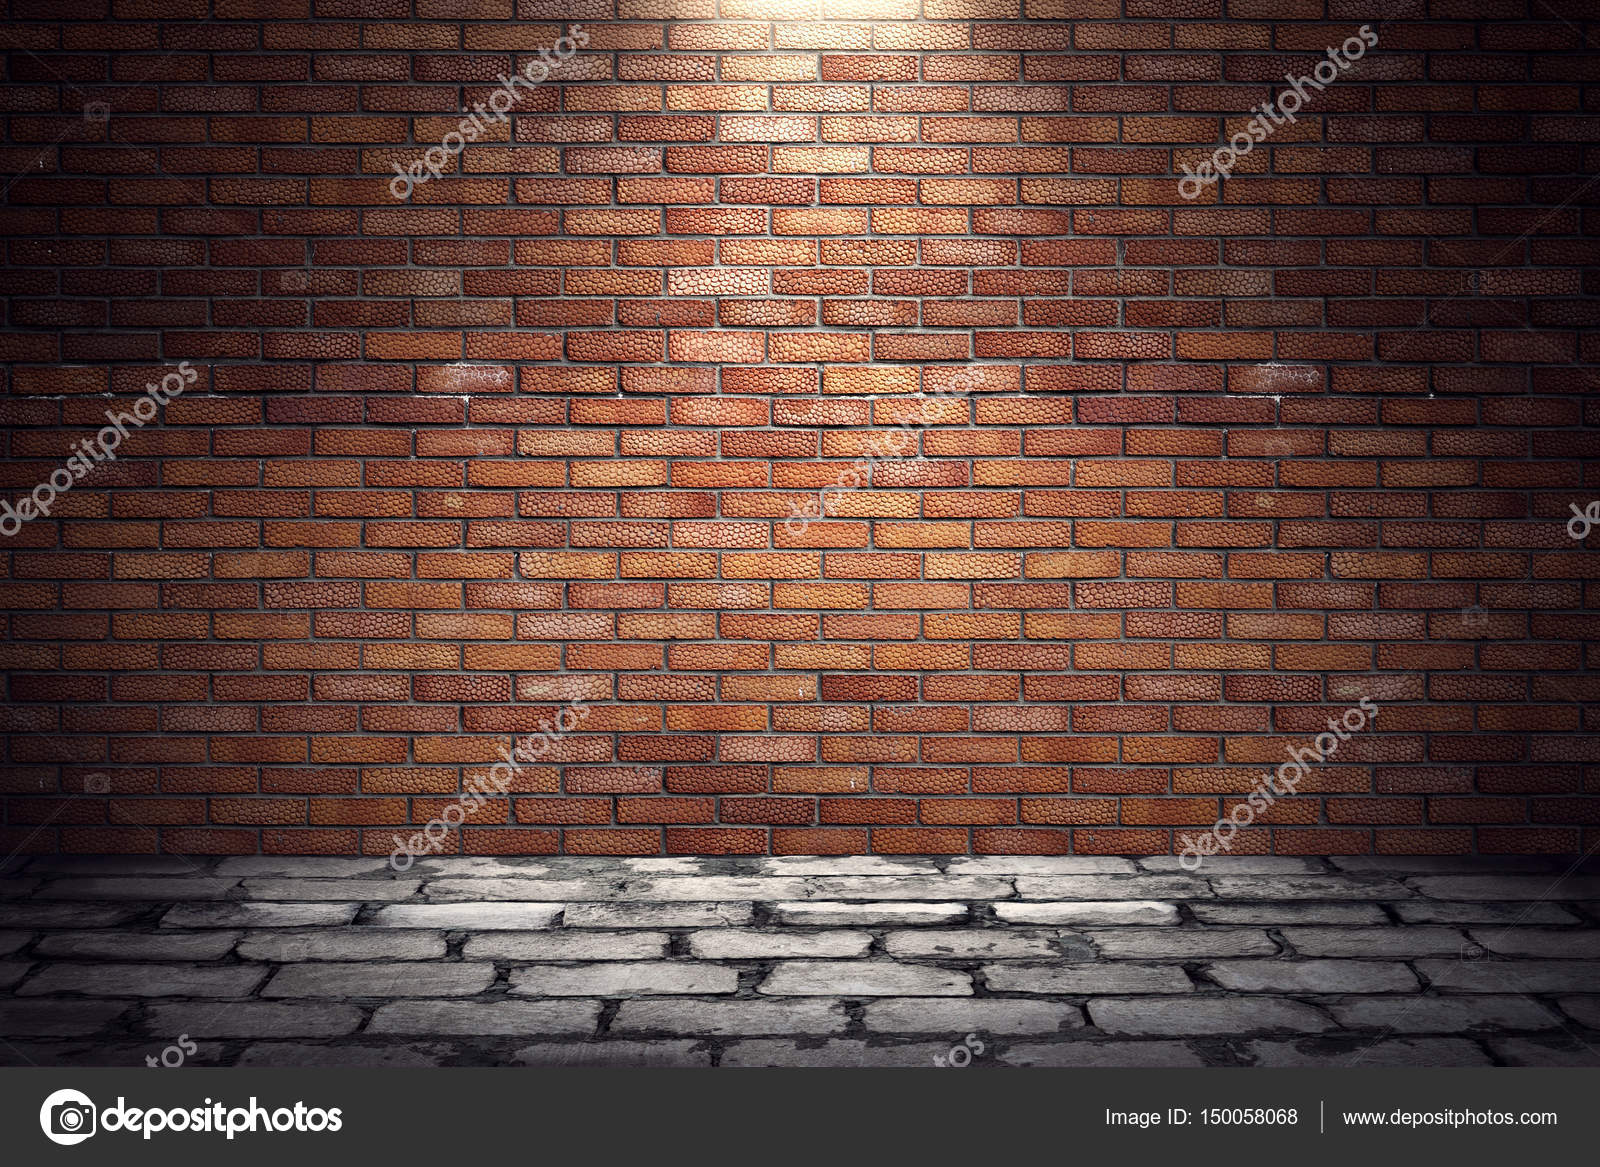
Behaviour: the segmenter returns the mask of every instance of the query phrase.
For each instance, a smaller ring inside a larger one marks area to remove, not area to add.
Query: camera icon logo
[[[69,1146],[81,1143],[95,1134],[97,1129],[97,1112],[94,1102],[82,1093],[71,1089],[63,1089],[50,1094],[40,1108],[40,1125],[46,1137],[56,1144]]]

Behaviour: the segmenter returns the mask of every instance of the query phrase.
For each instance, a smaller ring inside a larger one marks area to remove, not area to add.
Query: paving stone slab
[[[1084,875],[1080,876],[1020,876],[1015,880],[1018,896],[1025,900],[1119,902],[1134,900],[1174,900],[1211,899],[1213,894],[1208,881],[1188,875],[1145,875],[1123,876]]]
[[[81,875],[100,876],[185,875],[194,873],[196,869],[207,871],[212,861],[206,858],[171,855],[129,856],[83,856],[60,855],[56,856],[37,856],[28,862],[25,869],[29,875]]]
[[[937,876],[940,869],[930,860],[912,857],[861,855],[857,856],[785,856],[762,859],[757,866],[761,874],[777,876],[905,876],[910,875]]]
[[[1493,1039],[1488,1042],[1490,1049],[1503,1065],[1515,1067],[1556,1067],[1567,1068],[1600,1067],[1600,1046],[1570,1035],[1552,1036],[1546,1037],[1509,1037]]]
[[[285,856],[250,855],[225,858],[216,864],[215,874],[220,877],[283,877],[299,879],[310,878],[353,878],[357,877],[390,878],[397,874],[385,857]]]
[[[929,1044],[882,1046],[869,1046],[866,1042],[846,1040],[828,1041],[819,1046],[800,1045],[790,1041],[759,1039],[732,1044],[722,1054],[720,1066],[730,1068],[856,1068],[860,1067],[939,1068],[935,1058],[949,1054],[949,1047]]]
[[[775,964],[768,975],[757,987],[758,992],[774,996],[966,996],[972,993],[972,977],[965,972],[885,961],[792,961]]]
[[[34,956],[76,959],[102,959],[116,961],[203,961],[220,959],[229,953],[243,933],[235,930],[155,933],[84,931],[52,933],[44,936],[34,950]]]
[[[1297,1041],[1252,1041],[1246,1047],[1246,1054],[1256,1066],[1268,1068],[1332,1067],[1409,1068],[1450,1068],[1491,1066],[1494,1062],[1477,1044],[1464,1039],[1386,1037],[1368,1045],[1353,1044],[1347,1039],[1314,1038]]]
[[[1100,901],[997,903],[992,906],[997,918],[1009,924],[1057,925],[1086,928],[1111,927],[1134,925],[1176,925],[1180,920],[1179,910],[1175,904],[1150,901],[1130,900],[1126,901]]]
[[[0,990],[9,989],[22,979],[32,966],[32,962],[25,960],[0,961]]]
[[[1056,964],[1048,965],[988,964],[981,969],[989,991],[1066,995],[1126,994],[1172,994],[1192,991],[1192,984],[1182,968],[1176,965],[1142,965],[1119,963]]]
[[[317,1045],[305,1043],[257,1043],[246,1047],[236,1064],[243,1067],[420,1069],[441,1066],[454,1054],[449,1046],[406,1044],[384,1045],[355,1045],[347,1044]]]
[[[563,905],[559,903],[534,902],[530,903],[492,902],[486,903],[412,904],[389,905],[378,909],[363,926],[385,928],[504,930],[547,929],[554,926],[562,913]]]
[[[0,1034],[9,1039],[25,1037],[70,1037],[97,1033],[131,1009],[132,1002],[125,1000],[98,1000],[0,999]]]
[[[243,880],[242,887],[246,899],[292,902],[309,901],[342,901],[393,902],[407,900],[416,894],[423,882],[419,879],[324,879],[257,878]]]
[[[494,966],[486,963],[430,963],[324,962],[284,966],[278,970],[262,992],[263,997],[278,998],[322,997],[367,998],[469,996],[484,991],[495,979]]]
[[[404,874],[427,878],[440,876],[514,878],[571,878],[590,871],[568,868],[559,871],[551,864],[560,857],[480,856],[431,856],[420,858]]]
[[[1081,1009],[1076,1005],[1059,1002],[1011,999],[944,998],[902,998],[870,1001],[863,1007],[866,1028],[875,1032],[961,1036],[972,1031],[983,1037],[994,1034],[1020,1034],[1038,1036],[1082,1028],[1085,1023]]]
[[[1217,875],[1209,880],[1217,898],[1239,900],[1344,900],[1366,903],[1410,898],[1415,893],[1397,880],[1329,875],[1234,876]]]
[[[1094,874],[1134,874],[1138,871],[1133,860],[1109,856],[1080,856],[959,856],[950,861],[946,870],[953,875],[1016,876],[1064,876]]]
[[[67,878],[48,881],[34,893],[34,898],[41,900],[140,900],[163,903],[189,901],[227,900],[238,896],[238,879],[216,878],[203,875],[166,877],[107,877]]]
[[[484,904],[497,901],[562,903],[572,900],[608,901],[620,898],[614,891],[621,881],[591,879],[471,878],[448,877],[426,880],[423,885],[423,895],[430,902]],[[697,898],[713,898],[709,895]]]
[[[511,1056],[518,1065],[571,1068],[708,1068],[713,1063],[710,1048],[696,1041],[626,1041],[539,1043],[519,1048]]]
[[[1376,925],[1388,923],[1389,918],[1378,904],[1295,902],[1285,903],[1268,901],[1255,903],[1192,903],[1188,908],[1198,921],[1209,924],[1287,925],[1296,924],[1360,925]]]
[[[8,955],[20,950],[35,938],[36,933],[17,931],[0,931],[0,955]]]
[[[869,904],[855,904],[813,901],[804,903],[780,902],[771,905],[772,914],[782,923],[803,926],[835,926],[858,927],[928,925],[956,923],[967,919],[968,911],[967,904],[944,902],[912,903],[877,902]]]
[[[1319,1002],[1345,1028],[1376,1028],[1404,1033],[1455,1033],[1473,1030],[1538,1030],[1559,1027],[1560,1021],[1550,1010],[1533,999],[1521,996],[1413,996],[1406,997],[1378,997],[1337,999]]]
[[[1434,990],[1451,992],[1528,993],[1565,993],[1594,991],[1600,984],[1600,962],[1573,960],[1431,960],[1419,960],[1416,966],[1430,981]]]
[[[308,903],[255,903],[181,904],[169,910],[161,917],[160,926],[164,928],[252,928],[318,926],[339,926],[352,923],[360,908],[360,904]]]
[[[1204,1058],[1184,1043],[1173,1041],[1106,1041],[1070,1040],[1050,1043],[1026,1043],[1009,1046],[996,1056],[1000,1063],[1016,1067],[1138,1068],[1200,1068],[1207,1064]]]
[[[1092,998],[1088,1005],[1091,1024],[1108,1033],[1161,1036],[1180,1035],[1224,1035],[1273,1031],[1319,1032],[1334,1028],[1334,1022],[1316,1009],[1294,1001],[1271,998],[1235,998],[1198,995],[1180,998]]]
[[[1244,856],[1218,855],[1204,858],[1196,874],[1208,876],[1240,876],[1325,873],[1325,863],[1319,858],[1281,856]],[[1190,872],[1190,868],[1183,866],[1183,856],[1173,855],[1141,856],[1137,862],[1141,870],[1158,873]]]
[[[1276,960],[1219,961],[1207,965],[1204,971],[1218,985],[1233,991],[1294,994],[1401,993],[1417,991],[1421,987],[1415,975],[1403,963],[1374,961],[1322,959],[1298,961]]]
[[[835,930],[816,932],[802,932],[791,929],[761,931],[731,929],[710,929],[694,933],[689,939],[690,951],[694,956],[704,959],[754,960],[808,958],[846,958],[865,956],[873,941],[872,934],[863,931]]]
[[[1361,855],[1357,856],[1331,856],[1328,860],[1334,867],[1344,871],[1388,875],[1415,874],[1483,874],[1487,870],[1503,873],[1518,873],[1559,872],[1557,861],[1541,856],[1407,856]]]
[[[659,959],[667,955],[670,936],[663,932],[551,932],[491,932],[469,935],[462,952],[464,959],[473,960],[547,961],[601,961]]]
[[[1386,927],[1285,927],[1281,933],[1297,955],[1305,957],[1384,957],[1405,959],[1426,956],[1460,955],[1470,944],[1460,928],[1391,925]]]
[[[412,931],[351,927],[315,930],[265,931],[248,933],[237,948],[242,959],[283,963],[302,961],[430,960],[445,957],[447,946],[442,932]]]
[[[1581,1025],[1591,1029],[1600,1030],[1600,996],[1574,996],[1561,998],[1558,1003],[1563,1011]],[[1595,991],[1600,993],[1600,986]]]
[[[1062,954],[1056,944],[1056,933],[1002,928],[955,930],[914,930],[890,932],[885,936],[884,950],[894,957],[927,958],[985,959],[1058,957]]]
[[[246,1038],[336,1037],[352,1033],[361,1025],[363,1014],[359,1008],[343,1002],[302,1001],[291,1002],[236,1001],[223,1003],[191,1003],[152,1005],[140,1027],[157,1038],[171,1039],[180,1034],[209,1039]]]
[[[625,880],[615,895],[577,898],[605,899],[612,903],[659,903],[721,901],[783,900],[811,898],[814,882],[812,877],[788,876],[715,876],[638,878]]]
[[[532,965],[512,968],[510,984],[512,993],[538,996],[627,997],[666,994],[704,995],[736,992],[738,987],[738,975],[735,970],[709,962],[674,961],[642,962],[593,963],[577,965]]]
[[[764,900],[800,898],[829,901],[876,901],[993,900],[1011,898],[1015,895],[1011,879],[993,876],[935,875],[894,877],[856,876],[815,877],[807,880],[807,886],[801,896],[763,896]]]
[[[1600,929],[1540,929],[1507,927],[1503,929],[1475,928],[1469,931],[1471,941],[1484,950],[1506,956],[1551,957],[1582,959],[1600,959]]]
[[[251,993],[266,977],[268,968],[258,965],[215,966],[175,964],[125,964],[97,963],[46,964],[17,989],[18,996],[35,996],[64,993],[78,993],[90,996],[158,997],[242,997]]]
[[[1264,930],[1217,927],[1163,928],[1102,929],[1086,935],[1100,956],[1109,959],[1196,959],[1222,957],[1276,955],[1279,947]]]
[[[681,902],[658,904],[635,903],[623,904],[595,903],[575,903],[568,905],[563,920],[564,927],[570,928],[666,928],[739,926],[749,924],[754,916],[753,906],[750,902],[712,903]]]
[[[1419,893],[1433,899],[1451,901],[1568,901],[1600,898],[1600,876],[1574,874],[1562,878],[1552,875],[1481,875],[1473,874],[1430,877],[1413,877],[1410,881]]]
[[[374,1034],[513,1036],[581,1034],[593,1034],[602,1008],[598,1001],[534,1001],[518,999],[499,999],[488,1002],[474,1002],[439,1000],[406,1000],[382,1005],[375,1011],[364,1032]]]
[[[1489,903],[1443,902],[1428,900],[1416,900],[1396,903],[1390,906],[1405,924],[1474,924],[1514,926],[1577,924],[1580,918],[1561,906],[1549,903]]]
[[[750,1000],[702,1001],[653,999],[624,1000],[610,1026],[610,1033],[659,1033],[704,1036],[723,1036],[842,1033],[849,1023],[844,1007],[839,1001],[811,1000]]]

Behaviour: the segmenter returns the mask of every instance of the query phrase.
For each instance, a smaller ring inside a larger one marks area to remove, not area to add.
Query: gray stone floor
[[[11,862],[0,876],[0,1065],[236,1065],[997,1066],[1600,1065],[1600,866],[1553,859],[1216,858],[1191,875],[1169,858],[432,858],[397,876],[383,859],[253,858],[39,858]]]

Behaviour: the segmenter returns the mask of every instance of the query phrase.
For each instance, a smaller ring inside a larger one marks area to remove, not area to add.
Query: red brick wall
[[[1581,0],[1408,0],[1365,0],[788,0],[665,0],[141,0],[11,0],[4,61],[4,489],[17,500],[172,363],[188,361],[198,380],[1,548],[5,850],[384,853],[437,815],[510,743],[578,696],[588,715],[443,843],[470,852],[1164,852],[1237,806],[1262,775],[1364,695],[1381,713],[1232,841],[1235,852],[1545,852],[1597,843],[1596,558],[1562,524],[1600,495],[1600,11]],[[580,22],[588,45],[403,202],[389,187],[509,71],[568,31]],[[1176,181],[1365,23],[1380,43],[1192,201]],[[920,459],[883,454],[813,522],[790,517],[904,419]]]

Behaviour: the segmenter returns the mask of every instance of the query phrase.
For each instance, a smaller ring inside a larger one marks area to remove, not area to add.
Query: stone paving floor
[[[974,1066],[1600,1065],[1600,866],[1554,859],[1216,858],[1192,875],[1172,860],[1081,857],[700,859],[432,858],[397,876],[385,859],[248,857],[40,858],[12,862],[0,877],[0,1065],[261,1065]]]

